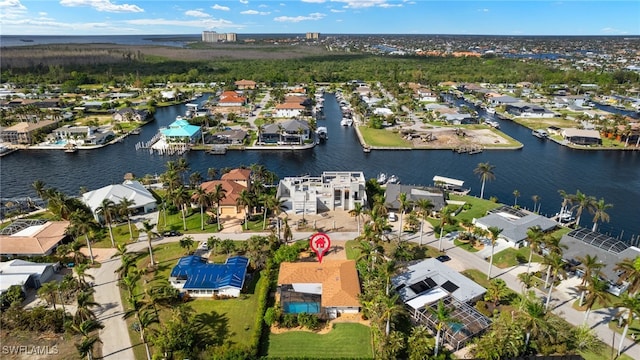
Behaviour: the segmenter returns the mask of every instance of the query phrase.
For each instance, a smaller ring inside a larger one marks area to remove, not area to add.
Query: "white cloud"
[[[214,28],[218,29],[227,28],[244,28],[244,26],[235,24],[229,20],[211,18],[203,19],[186,20],[168,19],[161,18],[155,19],[148,18],[146,19],[137,19],[124,21],[128,24],[142,26],[179,26],[190,27],[200,29],[209,29]]]
[[[263,15],[268,15],[271,13],[269,12],[261,12],[254,10],[248,10],[240,12],[240,14],[247,15],[260,15],[265,16]]]
[[[302,2],[311,3],[323,3],[327,0],[301,0]]]
[[[303,21],[315,21],[323,19],[326,15],[321,13],[313,13],[306,16],[298,16],[294,17],[286,16],[282,16],[274,18],[274,21],[281,22],[291,22],[295,23]]]
[[[38,15],[43,17],[49,15],[45,12],[38,12]]]
[[[610,27],[606,27],[601,29],[601,30],[604,34],[611,35],[623,35],[628,34],[628,32],[624,30],[614,28]]]
[[[354,9],[358,8],[381,7],[388,7],[391,5],[387,3],[387,0],[330,0],[333,2],[345,3],[344,7],[347,8],[354,8]]]
[[[383,3],[385,4],[380,4],[379,7],[384,8],[402,7],[403,7],[403,4],[395,4]]]
[[[489,9],[485,8],[481,9],[477,9],[478,12],[485,12],[485,13],[490,11]]]
[[[248,4],[250,2],[247,0],[239,0],[240,3],[244,4]]]
[[[26,13],[27,9],[19,0],[0,0],[0,19],[13,19],[21,17],[22,14]]]
[[[118,13],[129,12],[133,13],[144,12],[144,10],[136,5],[126,4],[114,4],[109,0],[60,0],[60,5],[70,7],[91,7],[98,11],[103,12],[109,12]]]
[[[330,12],[335,13],[342,13],[346,12],[345,10],[331,9],[330,8]]]
[[[211,6],[212,9],[222,11],[229,11],[230,9],[229,7],[220,5],[218,4],[214,4],[216,5]]]
[[[210,16],[210,15],[200,10],[189,10],[185,12],[185,15],[193,17],[205,18],[209,18]]]

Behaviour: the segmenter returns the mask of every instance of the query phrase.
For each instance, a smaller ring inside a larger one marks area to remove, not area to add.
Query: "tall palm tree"
[[[208,180],[214,180],[217,176],[218,172],[216,168],[208,168],[207,172],[207,176]]]
[[[217,222],[218,230],[219,232],[221,228],[220,209],[220,203],[225,197],[226,199],[226,191],[221,184],[217,184],[211,193],[211,200],[216,203],[216,208]]]
[[[441,339],[441,335],[442,329],[450,324],[454,323],[459,322],[458,320],[453,318],[452,315],[455,308],[447,308],[444,303],[443,300],[439,300],[435,310],[432,306],[427,307],[429,313],[435,317],[436,327],[436,334],[434,355],[437,357],[439,351]]]
[[[93,349],[96,342],[102,342],[97,335],[93,335],[96,331],[105,327],[98,321],[91,319],[83,322],[79,324],[71,324],[70,326],[72,331],[82,336],[81,341],[75,344],[78,351],[82,357],[86,356],[88,360],[93,360]]]
[[[190,197],[189,194],[183,186],[179,186],[172,195],[172,199],[173,203],[180,211],[182,215],[183,223],[183,230],[187,231],[186,218],[186,211],[187,205],[190,201]]]
[[[93,291],[82,290],[76,294],[77,307],[76,312],[74,316],[74,322],[78,324],[91,319],[95,320],[96,316],[94,312],[89,308],[96,307],[100,307],[100,304],[92,300],[92,295]]]
[[[599,277],[600,270],[605,264],[599,261],[597,255],[593,256],[588,254],[583,257],[577,257],[575,259],[581,263],[578,268],[582,270],[581,282],[580,286],[585,286],[591,279],[595,277]],[[586,288],[585,290],[581,291],[581,294],[579,302],[579,306],[582,306]]]
[[[539,210],[538,205],[540,201],[541,197],[538,195],[534,195],[533,194],[532,199],[534,203],[534,213],[538,213],[540,212],[540,208]]]
[[[561,215],[567,212],[568,207],[571,203],[572,199],[572,195],[568,193],[564,190],[560,189],[558,192],[562,198],[562,201],[560,213]]]
[[[101,204],[96,210],[97,213],[101,215],[103,219],[106,223],[108,227],[111,242],[113,247],[115,248],[115,242],[113,234],[112,225],[112,221],[116,213],[116,204],[112,200],[104,198]]]
[[[90,255],[90,259],[92,264],[94,263],[94,257],[91,245],[91,242],[88,234],[94,229],[99,226],[91,215],[85,212],[78,209],[73,212],[70,217],[71,226],[70,227],[71,231],[79,235],[84,235]]]
[[[579,226],[582,213],[585,210],[591,211],[592,208],[595,201],[595,198],[591,196],[588,196],[579,190],[578,189],[575,195],[571,195],[571,202],[575,205],[571,209],[571,211],[576,211],[576,225]]]
[[[440,230],[439,243],[438,250],[442,252],[442,243],[443,233],[445,225],[454,223],[451,215],[454,211],[452,208],[447,205],[445,205],[440,211]]]
[[[621,273],[619,279],[620,282],[626,282],[629,284],[628,289],[629,294],[633,295],[637,295],[640,290],[640,256],[635,257],[634,259],[626,258],[622,261],[616,264],[613,271],[620,271]]]
[[[186,249],[187,254],[189,253],[191,248],[194,246],[195,242],[192,236],[187,236],[179,240],[179,243],[182,248]]]
[[[495,166],[490,164],[489,161],[485,163],[479,163],[474,170],[474,174],[478,175],[482,183],[481,192],[481,199],[483,199],[485,184],[487,181],[491,181],[495,179],[495,175],[494,172]]]
[[[41,285],[37,292],[37,293],[40,298],[45,298],[53,307],[56,311],[56,295],[58,290],[58,286],[56,282],[52,281],[53,282],[47,282]]]
[[[43,199],[44,199],[44,197],[46,185],[43,181],[39,180],[36,180],[32,185],[32,187],[35,191],[37,196]]]
[[[582,291],[588,293],[585,299],[585,303],[586,309],[585,316],[583,321],[583,325],[586,325],[592,308],[595,303],[598,302],[601,304],[606,305],[609,300],[607,289],[609,288],[607,281],[602,280],[597,274],[589,279],[586,285],[581,285],[577,288]]]
[[[503,230],[503,229],[493,226],[488,228],[491,244],[491,251],[489,267],[487,277],[488,280],[491,279],[491,272],[493,261],[494,252],[496,243],[500,234]]]
[[[404,308],[400,303],[398,294],[394,294],[391,296],[381,296],[380,302],[383,306],[383,310],[382,317],[386,320],[385,329],[385,335],[388,337],[390,333],[390,325],[393,318],[403,312]]]
[[[412,327],[411,332],[407,340],[409,360],[418,360],[427,359],[429,354],[434,350],[431,340],[430,332],[426,325],[419,325]]]
[[[517,205],[517,201],[521,194],[520,195],[519,189],[518,191],[517,189],[513,191],[514,199],[514,207],[518,206]]]
[[[590,209],[589,209],[592,214],[594,214],[592,231],[595,232],[597,229],[598,221],[609,222],[610,218],[609,214],[605,211],[613,207],[613,204],[605,203],[605,200],[602,198],[596,201],[594,200],[592,204]]]
[[[242,190],[238,196],[236,203],[238,206],[242,206],[244,210],[244,214],[245,222],[244,220],[245,230],[249,229],[248,228],[249,214],[250,208],[253,203],[253,200],[251,194],[245,189],[246,190]]]
[[[622,335],[622,339],[620,340],[618,350],[617,349],[618,356],[621,354],[624,343],[623,339],[625,339],[628,332],[629,327],[634,318],[640,314],[640,297],[633,295],[630,293],[625,293],[621,295],[620,300],[614,306],[622,309],[620,311],[616,316],[622,318],[626,315],[625,326]]]
[[[406,209],[410,206],[411,202],[407,197],[407,193],[402,192],[398,195],[398,199],[399,205],[398,209],[400,212],[400,220],[398,234],[398,239],[400,239],[403,231],[403,220],[405,213]]]
[[[201,222],[201,230],[204,231],[204,209],[208,207],[210,198],[209,200],[208,194],[203,187],[197,187],[195,190],[195,199],[200,208]]]
[[[428,199],[422,198],[417,200],[416,200],[415,204],[420,210],[422,215],[422,219],[420,229],[420,239],[419,243],[422,247],[423,237],[424,223],[425,223],[427,215],[434,207],[434,204]]]
[[[549,289],[545,305],[545,311],[547,311],[549,307],[554,284],[559,275],[564,275],[565,273],[564,269],[565,263],[560,254],[556,253],[550,253],[547,257],[547,262],[549,272],[552,276],[549,285]]]
[[[354,208],[349,211],[349,214],[355,217],[357,222],[357,225],[358,237],[361,233],[361,227],[360,223],[362,215],[363,215],[365,210],[363,205],[360,203],[355,203]]]
[[[152,224],[148,221],[144,221],[142,225],[144,225],[142,229],[146,235],[148,244],[148,248],[150,257],[150,262],[151,266],[155,266],[154,256],[153,255],[152,240],[159,236],[159,235],[155,230],[155,224]]]
[[[531,337],[538,337],[539,334],[547,331],[548,327],[548,323],[546,319],[546,311],[544,305],[536,298],[532,299],[523,299],[522,310],[518,314],[518,319],[523,329],[526,329],[525,348],[528,347]]]
[[[530,227],[527,231],[527,240],[529,244],[530,251],[527,268],[527,273],[529,273],[531,265],[533,253],[539,251],[540,245],[544,243],[544,233],[540,227],[541,226]]]
[[[127,198],[122,198],[116,206],[117,210],[117,214],[126,218],[128,225],[130,236],[130,241],[133,241],[133,234],[131,220],[130,216],[132,211],[131,207],[135,205],[135,200],[131,200]]]
[[[94,279],[94,277],[86,272],[89,268],[89,266],[85,263],[79,263],[74,266],[74,270],[78,278],[80,285],[80,287],[84,289],[88,288],[88,284],[85,278]]]

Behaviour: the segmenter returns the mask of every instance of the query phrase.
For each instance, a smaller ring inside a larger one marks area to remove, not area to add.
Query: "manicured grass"
[[[372,129],[364,126],[360,126],[359,130],[363,137],[365,143],[371,146],[388,147],[412,147],[412,144],[408,141],[402,138],[399,134],[389,131],[382,129]]]
[[[531,129],[545,129],[551,126],[556,126],[562,128],[569,128],[576,127],[576,122],[571,120],[564,119],[560,117],[548,118],[522,118],[518,117],[513,119],[513,121],[521,125]]]
[[[186,217],[186,230],[184,230],[184,226],[182,214],[179,212],[172,214],[166,213],[166,224],[165,221],[165,217],[164,210],[161,210],[159,215],[157,227],[160,232],[168,230],[177,230],[186,234],[193,233],[201,233],[201,218],[199,209],[195,209],[193,212],[189,212]],[[218,232],[217,224],[208,224],[206,222],[208,215],[205,213],[204,231],[210,233]],[[223,228],[224,223],[220,224]]]
[[[489,284],[489,280],[487,280],[487,274],[479,270],[475,269],[469,269],[462,272],[462,274],[466,276],[485,288],[487,288]]]
[[[269,339],[268,358],[373,358],[371,343],[371,339],[370,328],[364,325],[347,323],[339,323],[334,325],[334,328],[328,334],[319,334],[303,331],[291,331],[280,334],[270,334]]]
[[[472,246],[473,245],[469,242],[463,242],[457,239],[454,239],[454,245],[472,253],[480,251],[479,250]]]
[[[347,240],[345,244],[345,248],[347,259],[352,260],[357,260],[361,253],[356,247],[356,245],[357,247],[359,242],[356,240]]]
[[[498,253],[494,254],[494,260],[493,265],[494,265],[500,268],[505,268],[510,267],[521,264],[526,264],[529,258],[530,250],[528,247],[523,247],[518,249],[510,248],[504,250]],[[542,262],[542,257],[534,253],[532,257],[532,262]]]
[[[128,223],[127,222],[117,225],[113,225],[112,229],[114,238],[115,245],[122,244],[127,244],[131,243]],[[102,232],[102,237],[91,245],[97,248],[111,248],[112,246],[108,228],[105,226]],[[133,233],[133,238],[135,242],[139,235],[138,230],[133,223],[131,228]]]
[[[633,358],[627,354],[623,354],[619,357],[615,357],[617,350],[612,350],[611,346],[604,346],[600,351],[596,352],[580,352],[579,354],[586,360],[596,360],[611,359],[615,358],[617,360],[633,360]]]
[[[463,201],[467,203],[466,207],[469,208],[465,210],[463,209],[455,218],[461,221],[465,220],[471,222],[475,218],[479,218],[484,217],[487,213],[487,211],[501,206],[501,204],[491,201],[468,195],[464,196],[450,195],[450,200]]]

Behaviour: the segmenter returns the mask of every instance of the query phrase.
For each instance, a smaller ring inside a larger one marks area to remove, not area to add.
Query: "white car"
[[[388,220],[394,222],[398,220],[398,217],[396,213],[394,212],[389,212],[388,215]]]

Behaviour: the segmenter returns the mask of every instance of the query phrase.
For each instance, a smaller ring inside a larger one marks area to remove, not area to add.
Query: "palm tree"
[[[580,286],[584,286],[593,278],[599,276],[600,270],[605,265],[601,262],[599,262],[597,255],[593,256],[588,254],[583,257],[576,257],[576,260],[580,262],[579,268],[582,272],[581,282]],[[582,290],[579,302],[579,306],[582,306],[585,293],[585,290]]]
[[[71,214],[70,219],[71,224],[70,229],[79,235],[84,235],[90,255],[91,263],[94,264],[94,257],[91,245],[91,242],[88,235],[98,224],[95,221],[93,217],[85,212],[78,209]]]
[[[179,186],[172,195],[172,199],[173,203],[180,211],[182,215],[183,221],[183,230],[187,231],[186,218],[186,209],[187,205],[190,201],[190,197],[189,194],[183,186]]]
[[[538,195],[534,195],[533,194],[532,199],[534,203],[534,213],[539,213],[540,211],[539,207],[538,209],[538,204],[540,201],[541,197]]]
[[[152,242],[153,239],[159,236],[159,235],[154,229],[156,224],[152,224],[148,221],[144,221],[142,230],[143,230],[147,237],[148,247],[150,258],[150,263],[152,267],[155,266],[155,263],[153,255]]]
[[[250,207],[253,203],[253,200],[251,194],[245,189],[246,190],[242,190],[238,196],[236,203],[238,206],[242,206],[244,210],[244,214],[245,222],[244,220],[245,230],[248,230],[249,213]]]
[[[633,295],[637,295],[640,288],[640,256],[638,256],[634,259],[626,258],[622,261],[616,264],[613,271],[617,271],[621,272],[619,279],[620,282],[628,282],[628,290],[629,294]]]
[[[386,321],[385,330],[385,335],[388,337],[390,333],[390,325],[393,318],[397,315],[402,313],[404,309],[403,305],[399,301],[399,294],[395,294],[391,296],[381,296],[380,302],[383,306],[383,310],[382,317]]]
[[[357,222],[357,225],[358,237],[361,233],[361,229],[360,222],[361,218],[365,211],[364,206],[360,203],[355,203],[354,208],[349,211],[349,214],[355,217]]]
[[[407,199],[407,194],[403,192],[398,195],[399,208],[398,209],[400,212],[400,220],[398,234],[398,239],[400,239],[403,231],[403,220],[405,213],[406,208],[411,204],[411,201]]]
[[[115,242],[112,229],[112,221],[114,216],[116,212],[116,204],[112,200],[104,198],[101,204],[96,210],[97,213],[102,215],[103,220],[105,221],[108,227],[110,237],[112,245],[115,249]]]
[[[217,169],[215,168],[208,168],[207,172],[207,176],[208,180],[212,180],[216,178],[218,173]]]
[[[410,335],[407,340],[409,360],[420,360],[427,359],[429,354],[433,351],[433,345],[431,341],[431,337],[428,328],[424,325],[420,325],[412,327]]]
[[[219,244],[220,244],[221,240],[219,237],[214,236],[210,236],[207,240],[207,248],[211,250],[214,256],[216,255],[216,251]]]
[[[195,242],[192,236],[187,236],[179,240],[179,243],[182,248],[186,249],[186,250],[187,255],[190,251],[191,247],[193,247]]]
[[[520,194],[519,189],[518,191],[517,189],[513,191],[514,199],[514,207],[518,206],[517,205],[517,200],[519,196],[520,198]]]
[[[547,258],[546,262],[548,266],[549,272],[552,276],[549,285],[549,290],[547,295],[547,299],[545,305],[545,311],[547,311],[549,307],[554,284],[558,276],[565,273],[564,269],[565,263],[560,254],[556,253],[551,253]]]
[[[562,190],[558,190],[558,192],[562,198],[562,202],[561,209],[559,214],[561,215],[565,213],[566,212],[568,207],[571,203],[572,199],[572,195],[561,189]]]
[[[46,184],[42,181],[40,180],[36,180],[32,185],[32,187],[35,191],[37,196],[43,199],[44,199],[44,194],[46,193],[45,188],[46,188]]]
[[[196,201],[200,208],[201,222],[201,230],[204,231],[204,209],[209,206],[209,199],[208,194],[203,187],[197,187],[195,190],[195,197]]]
[[[489,161],[485,163],[479,163],[473,172],[480,177],[482,183],[481,192],[481,199],[483,199],[485,184],[487,181],[491,181],[495,179],[495,175],[494,172],[495,166],[490,164]]]
[[[128,225],[130,236],[130,241],[133,241],[133,236],[131,220],[130,216],[132,211],[130,208],[135,205],[135,201],[127,198],[122,198],[118,204],[116,205],[117,209],[117,214],[125,217],[128,223]]]
[[[227,257],[229,257],[231,252],[235,250],[236,247],[234,242],[230,239],[226,239],[222,241],[220,245],[221,249],[227,253]]]
[[[422,245],[423,234],[425,219],[426,221],[426,217],[430,210],[434,209],[434,205],[429,199],[421,198],[417,200],[416,199],[415,205],[420,209],[422,216],[422,220],[420,228],[420,239],[419,243],[421,247]]]
[[[539,251],[540,245],[544,243],[544,233],[539,226],[530,227],[527,231],[527,240],[529,244],[530,250],[529,258],[527,268],[527,273],[529,273],[532,260],[533,253]]]
[[[596,201],[594,200],[589,209],[592,214],[594,214],[592,231],[596,233],[598,221],[609,222],[610,218],[609,214],[605,211],[614,206],[611,204],[605,203],[605,201],[602,197],[601,199]]]
[[[221,184],[217,184],[211,193],[211,200],[216,203],[216,211],[217,221],[218,231],[220,231],[221,227],[220,228],[221,223],[220,214],[220,203],[222,199],[226,198],[226,189],[223,188]]]
[[[504,298],[510,294],[510,290],[507,285],[505,281],[499,278],[496,278],[491,280],[488,286],[484,297],[485,301],[490,301],[497,307]]]
[[[445,205],[440,211],[440,230],[439,243],[438,250],[442,252],[442,241],[444,228],[446,224],[452,224],[453,220],[451,215],[454,211],[452,208],[447,205]]]
[[[525,297],[522,309],[518,314],[518,319],[522,328],[526,330],[525,348],[528,347],[532,335],[537,338],[538,334],[546,332],[549,323],[546,320],[546,310],[542,303],[537,299],[526,299]]]
[[[82,357],[87,356],[87,360],[93,360],[93,348],[96,342],[102,342],[97,335],[91,335],[95,331],[104,328],[104,325],[97,321],[92,319],[83,322],[79,324],[74,324],[70,325],[72,331],[82,336],[81,342],[75,344],[78,351]]]
[[[96,316],[94,312],[89,308],[94,307],[99,307],[100,305],[96,302],[92,300],[92,291],[83,290],[77,293],[76,297],[77,303],[77,308],[76,313],[74,317],[74,322],[78,324],[88,320],[95,320]]]
[[[56,311],[56,296],[58,289],[57,283],[52,281],[53,282],[47,282],[41,285],[37,292],[38,296],[46,299],[53,307]]]
[[[585,210],[591,211],[596,198],[587,195],[577,190],[576,194],[571,195],[571,202],[575,204],[571,209],[571,211],[576,211],[576,215],[577,217],[576,221],[576,225],[579,226],[582,213]]]
[[[80,285],[80,287],[84,289],[88,288],[88,284],[86,280],[86,278],[93,279],[95,278],[91,275],[86,273],[89,267],[86,263],[79,263],[74,266],[74,269],[78,278]]]
[[[493,226],[488,228],[489,233],[490,235],[491,247],[491,251],[489,267],[487,277],[488,280],[491,279],[491,272],[493,261],[494,252],[496,243],[500,234],[503,230],[503,229]]]
[[[583,325],[586,325],[592,308],[595,303],[598,302],[601,304],[606,305],[609,301],[607,289],[609,288],[607,281],[603,280],[597,275],[591,277],[586,286],[581,285],[577,288],[583,292],[587,292],[587,295],[585,299],[585,303],[586,309],[585,316],[583,321]]]
[[[427,307],[429,313],[435,317],[436,327],[436,335],[434,355],[437,357],[439,350],[440,342],[440,338],[441,332],[444,327],[449,325],[453,323],[457,323],[459,321],[452,317],[453,312],[455,308],[447,308],[444,303],[443,300],[439,300],[435,310],[432,306]]]
[[[617,350],[618,356],[621,354],[624,343],[623,339],[625,339],[630,325],[633,320],[640,312],[640,297],[633,295],[630,293],[625,293],[620,296],[620,301],[613,306],[617,307],[622,309],[619,312],[616,316],[622,318],[626,315],[625,326],[622,334],[622,338],[619,343],[618,352]]]

